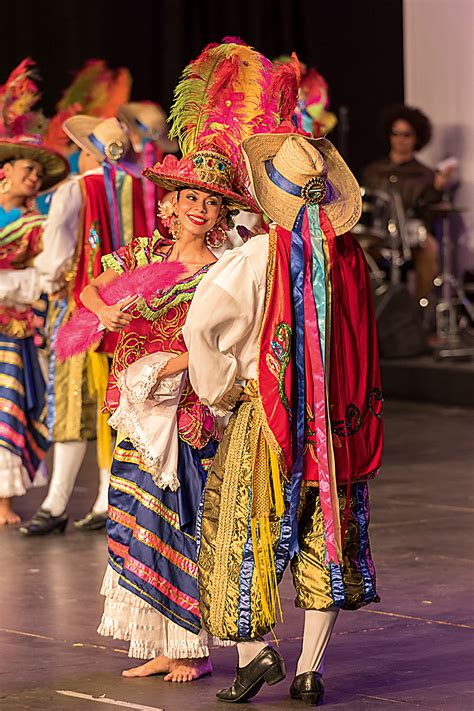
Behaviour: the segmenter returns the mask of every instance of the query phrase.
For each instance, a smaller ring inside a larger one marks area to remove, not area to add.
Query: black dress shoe
[[[81,530],[86,531],[94,531],[99,530],[105,528],[107,520],[107,513],[98,513],[90,511],[86,516],[79,520],[74,522],[74,527]]]
[[[309,671],[301,674],[295,677],[290,688],[290,696],[294,699],[298,699],[307,705],[317,706],[321,704],[323,699],[325,687],[324,686],[323,679],[320,673]]]
[[[58,516],[54,516],[47,510],[40,508],[34,515],[30,521],[19,529],[22,534],[28,536],[35,536],[46,535],[53,532],[60,533],[64,533],[68,520],[68,516],[65,512]]]
[[[233,683],[229,688],[220,690],[216,695],[219,700],[230,703],[243,702],[255,696],[261,688],[264,682],[270,685],[276,684],[286,677],[284,661],[280,654],[270,646],[266,646],[249,664],[242,668],[237,667],[236,672],[236,676]]]

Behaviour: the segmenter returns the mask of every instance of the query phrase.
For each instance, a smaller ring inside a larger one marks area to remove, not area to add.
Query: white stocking
[[[107,513],[108,505],[108,490],[110,477],[110,473],[109,469],[105,469],[101,468],[99,471],[99,488],[96,500],[92,508],[93,512],[98,514]]]
[[[296,674],[297,675],[310,671],[320,671],[322,674],[322,667],[325,650],[329,641],[339,612],[338,608],[331,609],[322,611],[318,610],[305,610],[305,618],[302,651],[297,665]]]
[[[252,640],[254,641],[241,642],[237,643],[237,647],[239,660],[239,668],[242,668],[246,666],[267,646],[267,642],[263,640]]]
[[[77,476],[86,453],[87,445],[87,441],[74,441],[70,442],[56,442],[54,445],[54,458],[53,471],[47,496],[40,507],[48,511],[54,516],[59,516],[64,512],[71,496]]]

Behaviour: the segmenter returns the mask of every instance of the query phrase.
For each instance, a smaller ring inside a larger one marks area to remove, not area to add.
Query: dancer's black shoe
[[[107,513],[97,513],[93,511],[89,511],[81,520],[74,521],[74,527],[80,530],[87,531],[94,531],[99,530],[105,528],[107,520]]]
[[[219,700],[230,703],[243,702],[255,696],[259,691],[265,682],[270,685],[276,684],[284,679],[286,675],[284,661],[280,654],[270,646],[266,646],[249,664],[242,668],[237,667],[236,672],[236,676],[233,683],[229,688],[220,690],[216,695]]]
[[[312,706],[317,706],[322,703],[325,689],[322,677],[320,673],[310,671],[297,675],[294,679],[290,688],[290,696],[294,699],[301,700],[304,704]]]
[[[19,529],[22,534],[28,536],[35,536],[46,535],[52,533],[64,533],[66,527],[68,522],[68,516],[65,512],[58,516],[54,516],[47,510],[40,508],[29,522],[22,526]]]

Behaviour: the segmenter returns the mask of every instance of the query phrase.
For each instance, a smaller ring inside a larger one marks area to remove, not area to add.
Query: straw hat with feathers
[[[229,208],[259,212],[258,207],[248,191],[248,178],[240,146],[242,140],[256,133],[274,130],[281,121],[290,117],[297,100],[299,83],[299,65],[297,60],[282,70],[274,71],[268,59],[238,38],[228,37],[220,44],[209,44],[199,56],[186,67],[175,91],[175,98],[170,114],[172,125],[169,137],[176,137],[183,155],[181,162],[172,156],[167,156],[164,161],[143,172],[146,177],[168,190],[189,186],[210,191],[222,196]]]
[[[41,96],[35,81],[36,65],[31,59],[27,58],[20,63],[11,73],[4,85],[0,87],[0,166],[10,161],[20,159],[28,159],[37,161],[42,165],[44,173],[42,184],[42,191],[48,190],[66,177],[69,172],[69,163],[63,155],[44,144],[41,134],[46,130],[47,121],[42,113],[32,109]]]

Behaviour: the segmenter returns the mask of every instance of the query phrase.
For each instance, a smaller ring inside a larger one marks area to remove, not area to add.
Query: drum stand
[[[390,238],[391,266],[390,281],[393,286],[401,283],[401,268],[407,261],[411,259],[411,251],[406,238],[405,214],[400,194],[396,186],[397,180],[397,176],[391,174],[389,178],[391,205],[391,215],[388,224],[388,230]]]
[[[453,273],[453,242],[451,234],[451,215],[458,211],[451,204],[447,204],[437,210],[442,222],[442,230],[441,251],[443,263],[443,272],[434,280],[435,286],[441,286],[441,299],[436,306],[436,332],[439,342],[434,348],[434,354],[436,358],[468,358],[474,356],[474,342],[469,343],[463,335],[459,323],[459,307],[463,306],[472,323],[474,319],[474,309],[457,278]]]

